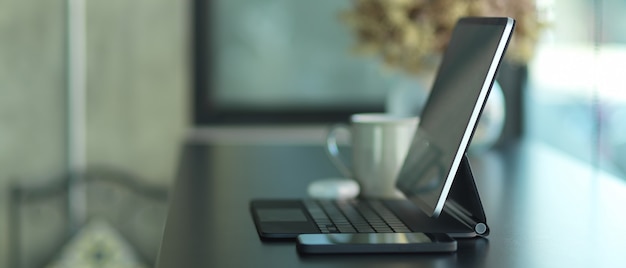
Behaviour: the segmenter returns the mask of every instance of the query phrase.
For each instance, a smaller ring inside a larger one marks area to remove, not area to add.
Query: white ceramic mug
[[[398,174],[406,156],[416,129],[419,119],[418,117],[405,117],[386,114],[356,114],[351,116],[350,125],[336,125],[332,127],[327,136],[326,145],[326,150],[331,160],[344,176],[355,179],[360,184],[360,196],[365,197],[372,197],[395,198],[402,197],[401,193],[396,189],[395,184]],[[349,130],[351,143],[352,157],[352,167],[348,167],[341,158],[337,143],[337,132],[342,129]]]

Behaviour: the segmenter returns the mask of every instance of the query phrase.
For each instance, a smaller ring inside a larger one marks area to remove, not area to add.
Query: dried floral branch
[[[354,51],[364,54],[378,55],[388,67],[399,69],[411,74],[419,73],[425,69],[433,69],[437,64],[439,58],[447,44],[456,21],[461,17],[468,16],[508,16],[517,19],[517,25],[506,56],[509,60],[520,63],[526,62],[532,57],[541,30],[545,27],[546,23],[540,20],[539,13],[534,0],[353,0],[352,9],[346,11],[341,14],[341,18],[350,28],[354,30],[357,41]]]

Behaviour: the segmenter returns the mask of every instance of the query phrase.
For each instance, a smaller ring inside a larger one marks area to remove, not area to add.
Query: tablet
[[[487,99],[514,28],[514,20],[510,18],[462,18],[455,27],[425,106],[422,112],[418,126],[410,148],[398,178],[396,185],[405,195],[431,217],[438,217],[442,210],[461,160],[467,149]]]

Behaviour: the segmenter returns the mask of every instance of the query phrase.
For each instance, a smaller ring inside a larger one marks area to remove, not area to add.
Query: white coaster
[[[326,178],[311,182],[308,187],[308,193],[311,198],[334,199],[348,199],[355,198],[359,195],[360,188],[357,182],[351,179],[343,178]]]

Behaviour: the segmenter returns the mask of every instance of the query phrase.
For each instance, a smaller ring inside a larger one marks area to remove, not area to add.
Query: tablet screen
[[[420,122],[403,166],[398,177],[397,186],[404,194],[428,214],[435,217],[440,214],[462,157],[468,146],[494,80],[499,65],[513,30],[514,20],[509,18],[463,18],[457,23],[444,55],[428,99],[421,114]]]

